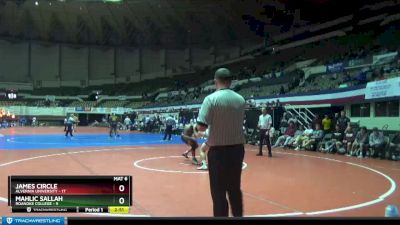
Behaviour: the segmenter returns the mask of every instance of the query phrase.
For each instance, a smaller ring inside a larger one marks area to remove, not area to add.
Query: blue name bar
[[[50,224],[53,225],[65,225],[65,222],[64,217],[2,217],[2,225],[39,225],[37,224],[44,225]]]

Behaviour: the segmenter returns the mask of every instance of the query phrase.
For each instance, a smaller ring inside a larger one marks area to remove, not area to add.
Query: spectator
[[[295,125],[292,121],[291,123],[290,121],[289,126],[286,130],[284,134],[279,137],[278,138],[275,144],[274,144],[273,148],[275,148],[279,146],[283,146],[287,139],[293,137],[296,131]]]
[[[351,126],[349,125],[346,129],[344,133],[342,144],[341,148],[338,148],[338,153],[341,154],[346,154],[346,151],[348,154],[346,155],[350,156],[350,152],[351,146],[354,141],[355,137],[355,135],[353,131]],[[338,126],[340,127],[339,124]]]
[[[126,116],[125,120],[124,118],[124,123],[127,131],[128,130],[130,129],[130,125],[132,124],[131,118],[130,120],[129,116]]]
[[[345,70],[344,75],[343,83],[351,82],[352,80],[352,79],[348,72],[346,71]]]
[[[7,128],[11,126],[10,125],[7,120],[3,119],[1,127],[2,126],[3,128]]]
[[[337,125],[337,121],[338,121],[340,117],[339,118],[339,113],[335,113],[334,116],[334,118],[332,120],[332,125],[336,126]],[[342,134],[344,131],[345,130],[342,130]]]
[[[20,119],[20,126],[25,126],[27,122],[27,120],[25,116],[22,116]]]
[[[89,126],[94,127],[99,125],[99,122],[97,120],[93,120],[95,121],[90,124],[89,125]],[[65,129],[65,131],[66,131],[66,130]]]
[[[321,129],[321,128],[320,124],[316,124],[315,129],[312,134],[309,140],[305,141],[303,145],[304,148],[306,149],[310,147],[312,146],[310,145],[314,145],[314,150],[319,141],[321,141],[324,135],[324,133]]]
[[[369,146],[371,149],[371,157],[375,158],[376,157],[380,157],[382,160],[385,156],[385,154],[384,150],[385,146],[384,137],[382,132],[379,132],[377,127],[374,127],[369,137]]]
[[[300,78],[299,77],[295,77],[297,78],[294,78],[294,80],[291,86],[291,89],[296,87],[299,86],[300,82]]]
[[[288,122],[289,114],[286,112],[284,112],[280,122],[280,133],[283,134],[284,134],[288,126]]]
[[[321,128],[322,122],[320,118],[319,115],[316,115],[313,120],[312,123],[312,127],[316,127],[317,123]]]
[[[276,76],[275,69],[273,69],[271,73],[271,78],[276,78]]]
[[[356,77],[355,80],[357,81],[359,85],[364,84],[367,82],[366,72],[365,71],[361,71]]]
[[[293,122],[295,126],[297,126],[299,121],[299,119],[298,115],[294,116],[289,117],[291,116],[289,115],[288,123]]]
[[[374,80],[376,81],[385,80],[386,79],[385,74],[384,72],[381,72],[377,75],[379,76],[376,76]]]
[[[399,160],[400,158],[400,133],[398,132],[397,132],[390,142],[389,145],[389,150],[388,155],[389,159],[395,160]]]
[[[350,125],[350,119],[345,115],[345,111],[341,111],[341,115],[338,119],[336,123],[336,124],[340,126],[341,131],[344,132],[346,128]]]
[[[37,120],[35,116],[32,118],[32,124],[31,125],[33,126],[37,126]]]
[[[284,144],[284,148],[286,148],[292,146],[297,138],[303,135],[304,130],[304,126],[300,124],[299,129],[297,129],[293,137],[291,137],[287,138]]]
[[[144,131],[146,132],[150,132],[151,120],[149,115],[147,115],[143,118],[144,122]]]
[[[368,133],[366,127],[361,127],[360,131],[358,132],[352,145],[350,155],[353,156],[357,156],[360,158],[366,157],[365,156],[365,148],[367,147],[368,143]]]
[[[342,145],[343,138],[343,134],[340,130],[340,128],[337,124],[333,133],[332,139],[326,142],[324,146],[320,146],[323,147],[320,149],[324,152],[328,152],[331,153],[339,150]]]
[[[308,142],[308,141],[314,130],[311,128],[309,129],[305,129],[302,135],[298,136],[294,142],[293,144],[296,148],[294,149],[297,151],[301,150],[303,143]]]
[[[285,90],[283,86],[283,84],[280,89],[279,95],[280,94],[281,95],[285,94]]]
[[[337,73],[333,73],[331,77],[329,78],[332,80],[336,80],[338,76]]]
[[[324,133],[329,133],[331,131],[332,121],[327,114],[326,114],[323,120],[322,119],[322,124]]]

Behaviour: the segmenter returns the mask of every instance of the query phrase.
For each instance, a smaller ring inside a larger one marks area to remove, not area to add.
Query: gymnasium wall
[[[140,81],[140,76],[139,53],[139,49],[135,49],[131,48],[133,49],[118,49],[117,52],[117,61],[116,59],[117,65],[117,77],[122,78],[124,78],[121,80],[124,80],[128,82],[136,82]]]
[[[28,67],[26,66],[28,62],[28,43],[13,43],[1,40],[0,41],[0,82],[8,82],[11,80],[14,82],[29,82],[28,76]]]
[[[7,40],[0,40],[0,82],[32,83],[35,88],[44,87],[75,86],[99,85],[117,82],[136,82],[147,79],[170,76],[178,74],[187,74],[195,69],[199,69],[213,64],[215,60],[221,62],[228,58],[230,59],[239,57],[240,51],[240,47],[235,47],[223,46],[207,48],[166,49],[152,48],[122,48],[91,46],[83,46],[64,44],[58,44],[39,42],[18,42]]]
[[[371,102],[370,107],[370,116],[368,117],[353,117],[349,116],[351,120],[351,122],[357,123],[361,126],[365,126],[368,129],[372,129],[375,127],[379,128],[377,129],[382,129],[382,128],[387,126],[387,130],[394,131],[400,131],[400,118],[398,117],[379,117],[375,116],[375,109],[376,105],[375,102]],[[347,104],[345,107],[346,115],[351,115],[351,104]]]
[[[57,45],[53,45],[31,44],[31,73],[33,80],[37,81],[38,80],[42,80],[55,81],[59,80],[58,75],[59,77],[59,48]],[[25,66],[22,63],[21,66]]]
[[[89,80],[95,80],[108,79],[113,77],[114,69],[114,48],[92,48],[91,46],[90,50],[89,67],[90,67]]]
[[[166,55],[166,65],[168,65],[168,69],[169,69],[174,72],[175,71],[179,71],[184,68],[187,69],[189,69],[189,64],[190,63],[186,62],[186,57],[188,54],[188,52],[184,50],[167,50]]]
[[[213,56],[211,56],[211,52],[210,49],[202,48],[193,48],[191,53],[193,62],[192,63],[193,66],[202,67],[206,66],[207,65],[212,64],[213,60]]]
[[[88,80],[88,53],[89,49],[86,47],[63,46],[61,50],[61,76],[63,81]]]

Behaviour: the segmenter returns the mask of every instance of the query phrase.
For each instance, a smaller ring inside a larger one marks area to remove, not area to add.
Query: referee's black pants
[[[213,202],[213,213],[215,217],[229,217],[229,209],[226,194],[228,194],[232,215],[235,217],[243,217],[243,206],[241,186],[241,181],[242,165],[245,152],[244,149],[244,145],[235,145],[231,146],[211,146],[208,152],[208,165],[211,195]]]
[[[163,140],[166,140],[167,138],[168,135],[168,140],[171,140],[172,130],[172,125],[166,125],[165,134]]]
[[[271,146],[270,142],[269,131],[266,129],[262,129],[260,130],[259,141],[259,154],[262,155],[262,148],[265,140],[268,149],[268,153],[271,154]]]
[[[69,133],[72,138],[73,134],[72,133],[73,129],[72,128],[73,124],[67,124],[67,127],[65,136],[68,136]]]

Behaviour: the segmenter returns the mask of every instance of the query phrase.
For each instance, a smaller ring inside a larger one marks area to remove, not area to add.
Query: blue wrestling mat
[[[48,134],[44,135],[38,134],[33,135],[6,135],[0,137],[0,150],[17,150],[38,149],[61,148],[75,148],[88,147],[111,146],[138,146],[149,145],[172,144],[183,144],[180,136],[172,136],[172,141],[162,141],[164,134],[121,134],[120,137],[111,138],[106,134],[77,134],[72,137],[65,137],[64,135]],[[199,140],[199,144],[203,142],[203,140]]]

